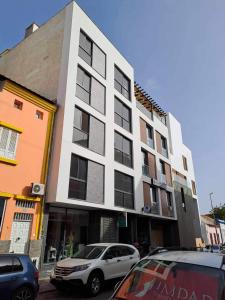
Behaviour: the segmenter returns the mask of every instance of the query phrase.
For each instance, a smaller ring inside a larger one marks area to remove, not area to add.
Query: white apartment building
[[[195,237],[200,237],[200,228],[195,182],[191,152],[183,145],[180,125],[171,114],[166,114],[134,81],[134,69],[75,2],[71,2],[55,16],[40,27],[34,24],[27,29],[25,39],[10,50],[4,52],[0,57],[0,73],[57,103],[58,107],[56,118],[48,180],[43,228],[43,238],[45,242],[45,262],[51,262],[71,254],[79,245],[92,242],[145,242],[152,246],[195,245]]]

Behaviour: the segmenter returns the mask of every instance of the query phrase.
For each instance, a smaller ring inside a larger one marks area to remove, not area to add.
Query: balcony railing
[[[147,138],[147,145],[151,147],[153,150],[154,148],[154,143],[153,139],[149,138]]]
[[[167,149],[163,148],[162,149],[162,154],[163,156],[168,158],[168,153]]]
[[[166,184],[167,183],[166,180],[166,175],[161,173],[160,174],[160,183],[162,184]]]
[[[156,214],[159,215],[160,214],[159,203],[157,202],[153,202],[151,206],[151,212],[152,214]]]
[[[146,176],[150,177],[149,168],[149,166],[147,165],[142,165],[142,174]]]

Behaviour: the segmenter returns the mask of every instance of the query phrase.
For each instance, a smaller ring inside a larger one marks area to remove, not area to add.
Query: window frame
[[[107,56],[105,52],[98,46],[82,28],[80,28],[80,34],[81,34],[82,33],[91,43],[91,55],[89,55],[90,54],[86,52],[86,50],[81,47],[80,42],[80,35],[79,36],[79,41],[78,52],[78,56],[96,71],[102,78],[106,79],[106,70],[107,60]],[[94,45],[98,48],[99,48],[101,52],[105,55],[105,65],[104,74],[105,72],[104,76],[96,70],[93,66],[93,47],[94,49],[93,45]],[[80,48],[89,56],[90,56],[91,60],[91,62],[90,64],[82,58],[79,54],[79,50]]]
[[[125,75],[125,74],[115,63],[114,65],[114,88],[122,95],[128,100],[131,101],[131,81],[127,75]],[[128,90],[125,88],[121,82],[119,82],[115,75],[116,74],[115,70],[117,70],[122,76],[123,80],[127,80],[129,85]],[[128,97],[127,97],[122,93],[123,89],[128,93]],[[120,90],[117,89],[115,85],[115,81],[120,87]]]
[[[19,138],[19,132],[9,127],[7,127],[0,125],[0,143],[2,138],[3,132],[4,130],[8,130],[8,134],[6,143],[5,148],[4,150],[4,148],[0,148],[0,158],[3,158],[11,160],[15,160],[16,158],[17,147]],[[12,137],[12,134],[16,134],[15,138],[14,151],[12,152],[9,151],[10,146]],[[1,144],[0,146],[1,147]]]
[[[130,168],[133,168],[133,142],[117,131],[114,131],[114,160],[119,163],[124,164],[122,165],[126,166]],[[129,155],[117,148],[116,147],[116,135],[118,135],[122,137],[122,148],[124,148],[124,140],[128,141],[130,146],[130,153]],[[121,153],[122,157],[122,162],[117,160],[116,159],[116,151],[120,153]],[[126,161],[126,157],[128,157],[131,163],[131,165],[128,165],[123,162]]]
[[[116,124],[127,131],[131,133],[132,133],[132,112],[131,108],[130,108],[125,104],[116,96],[114,96],[114,123]],[[124,117],[122,112],[122,117],[116,110],[116,101],[120,103],[122,105],[122,109],[124,109],[124,108],[128,110],[129,114],[129,123]],[[121,119],[122,126],[116,122],[115,114],[116,115]],[[124,122],[127,122],[129,125],[129,130],[127,129],[123,126]]]
[[[147,123],[146,124],[146,134],[147,142],[146,140],[147,145],[153,149],[155,149],[154,133],[154,130],[152,126]],[[149,134],[147,133],[151,132],[151,136],[153,136],[149,138]],[[152,140],[152,146],[151,143],[149,143],[149,140]]]
[[[121,207],[133,210],[135,209],[135,203],[134,186],[134,177],[127,174],[121,172],[117,170],[114,170],[114,205],[117,207]],[[130,192],[125,191],[120,189],[116,187],[116,174],[121,174],[119,175],[130,177],[132,181],[132,191]],[[132,208],[130,208],[124,205],[124,195],[128,195],[132,196]],[[121,193],[123,197],[123,206],[117,205],[116,202],[116,192]]]
[[[76,109],[80,111],[82,115],[83,114],[86,114],[88,118],[88,132],[86,132],[79,128],[78,129],[74,123],[74,119],[73,122],[73,138],[74,136],[74,129],[75,129],[80,132],[87,135],[87,146],[85,146],[81,144],[76,141],[72,140],[73,142],[74,143],[85,148],[89,149],[89,143],[90,127],[90,119],[91,115],[79,107],[77,106],[75,106],[74,109],[74,115]]]
[[[106,111],[106,88],[104,84],[103,84],[97,79],[87,71],[79,64],[78,63],[77,68],[76,86],[75,96],[83,102],[87,104],[97,111],[103,115],[105,115]],[[95,107],[92,104],[92,82],[93,80],[97,81],[104,89],[104,108],[103,112],[99,110]],[[78,69],[81,69],[90,79],[90,90],[88,91],[84,88],[77,82],[78,76]],[[77,85],[87,93],[89,94],[88,103],[82,99],[82,98],[78,96],[77,91]]]
[[[72,199],[86,201],[87,193],[87,188],[88,166],[88,159],[82,157],[76,154],[72,153],[71,155],[70,168],[69,180],[68,197],[70,199]],[[86,165],[86,178],[85,180],[81,178],[77,177],[75,177],[71,176],[72,159],[73,156],[84,161],[85,161]],[[71,180],[80,183],[84,183],[85,185],[84,199],[76,197],[74,197],[70,196],[70,182]]]
[[[188,169],[187,158],[183,155],[182,154],[183,166],[184,170],[187,171],[188,171]]]

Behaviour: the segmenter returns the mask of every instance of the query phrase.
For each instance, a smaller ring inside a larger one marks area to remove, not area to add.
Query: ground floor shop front
[[[116,242],[135,244],[142,244],[147,245],[147,248],[161,246],[178,246],[179,242],[177,226],[177,220],[154,218],[150,216],[143,216],[124,212],[101,210],[89,210],[75,209],[62,207],[50,206],[48,213],[48,222],[44,255],[44,262],[49,263],[57,261],[72,255],[85,245],[90,243],[107,242],[111,243]]]

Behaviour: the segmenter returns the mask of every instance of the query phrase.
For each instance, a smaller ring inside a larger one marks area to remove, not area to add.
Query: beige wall
[[[8,52],[0,56],[0,74],[1,74],[7,77],[45,97],[52,100],[56,99],[62,51],[64,33],[65,13],[65,9],[64,9],[49,21],[13,48]]]

